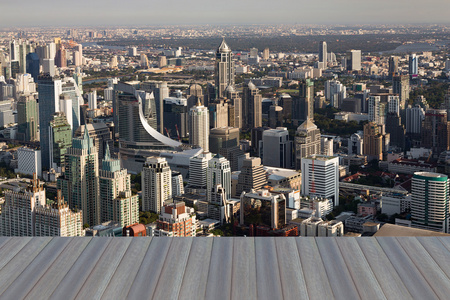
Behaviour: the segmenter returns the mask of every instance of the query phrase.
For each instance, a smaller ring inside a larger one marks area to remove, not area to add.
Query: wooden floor
[[[18,238],[0,237],[0,299],[259,299],[450,299],[450,237],[425,237],[293,238],[248,237],[186,238],[121,238]]]

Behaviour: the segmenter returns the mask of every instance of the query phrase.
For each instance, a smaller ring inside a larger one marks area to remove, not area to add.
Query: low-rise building
[[[184,237],[191,236],[191,237],[196,236],[196,218],[195,213],[193,208],[186,207],[184,202],[178,202],[174,203],[170,203],[163,206],[161,210],[161,213],[157,222],[157,227],[154,231],[154,236]]]

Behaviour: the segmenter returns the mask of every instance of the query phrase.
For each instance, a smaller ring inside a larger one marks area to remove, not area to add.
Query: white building
[[[174,171],[172,171],[172,196],[180,196],[184,194],[184,191],[183,178],[181,173]]]
[[[29,175],[33,175],[33,173],[36,173],[38,177],[42,177],[41,155],[41,151],[25,147],[22,147],[17,150],[18,160],[18,168],[14,170],[16,174],[17,173]]]
[[[333,141],[331,138],[321,137],[321,154],[327,156],[333,156],[334,153],[333,148]]]
[[[368,103],[368,110],[369,122],[374,122],[380,125],[384,125],[386,121],[386,104],[381,102],[381,97],[379,96],[369,96]]]
[[[172,198],[172,185],[171,170],[165,158],[157,157],[148,157],[142,171],[142,211],[152,211],[157,213],[161,213],[161,208],[164,204],[164,202]]]
[[[358,155],[362,155],[363,151],[363,132],[359,131],[359,132],[352,134],[348,140],[348,154],[351,155],[353,154]]]
[[[419,135],[421,132],[422,122],[425,118],[425,110],[421,107],[418,105],[414,106],[416,107],[408,108],[406,110],[406,133]]]
[[[410,194],[406,195],[401,193],[387,193],[382,195],[381,200],[381,212],[390,216],[395,214],[399,214],[406,211],[410,209],[411,201],[411,196]]]
[[[216,188],[217,185],[221,185],[225,192],[225,196],[227,200],[231,198],[231,169],[229,161],[224,157],[218,154],[208,161],[207,176],[207,198],[208,202],[212,202],[216,198],[214,194],[217,189]],[[221,206],[222,203],[214,203]]]
[[[206,188],[207,182],[207,174],[208,162],[212,157],[212,153],[206,152],[199,155],[189,158],[189,186],[191,187]]]
[[[128,49],[128,55],[133,57],[136,56],[137,56],[137,47],[131,47],[129,48]]]
[[[94,110],[92,109],[97,109],[97,93],[95,89],[94,91],[87,94],[88,96],[88,105],[89,109]]]
[[[286,168],[292,168],[292,147],[293,142],[289,140],[289,133],[286,127],[277,127],[276,129],[264,130],[262,138],[262,151],[260,150],[262,157],[263,165],[275,167]]]
[[[339,108],[342,102],[347,96],[346,91],[346,87],[340,82],[336,80],[329,80],[325,82],[324,90],[325,88],[325,96],[326,100],[330,101],[330,104],[334,107]]]
[[[305,196],[315,196],[332,199],[334,206],[339,206],[339,161],[338,157],[324,156],[317,156],[302,158],[302,178],[301,193]]]
[[[197,106],[192,107],[189,112],[188,124],[189,128],[189,143],[192,145],[196,145],[200,147],[205,151],[209,151],[209,114],[208,109],[199,103],[197,103]]]

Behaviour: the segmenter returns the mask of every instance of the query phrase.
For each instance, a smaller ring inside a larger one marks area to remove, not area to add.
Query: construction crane
[[[178,138],[179,142],[181,142],[181,139],[177,124],[175,124],[175,126]]]
[[[168,130],[165,126],[164,128],[167,134],[167,138],[168,136],[170,139],[170,135]]]

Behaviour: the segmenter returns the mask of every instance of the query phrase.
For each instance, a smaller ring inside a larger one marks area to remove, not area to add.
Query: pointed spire
[[[231,50],[230,48],[225,41],[224,37],[220,45],[219,46],[217,51],[220,52],[230,52]]]

